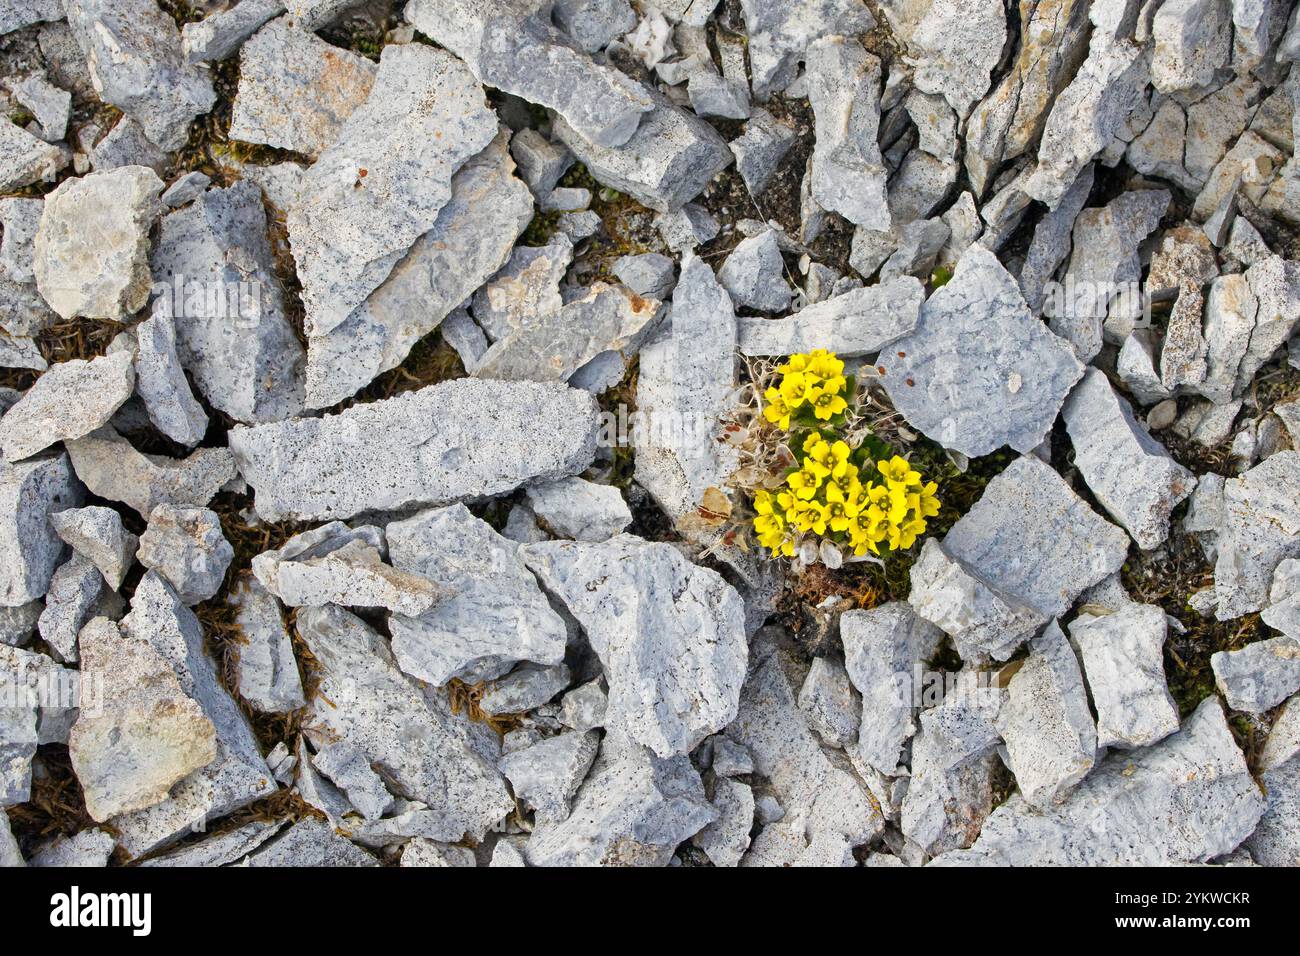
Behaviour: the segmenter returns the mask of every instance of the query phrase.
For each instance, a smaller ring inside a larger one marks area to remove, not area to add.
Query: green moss
[[[521,245],[538,247],[547,245],[554,236],[558,228],[560,211],[543,211],[539,210],[534,216],[518,241]]]

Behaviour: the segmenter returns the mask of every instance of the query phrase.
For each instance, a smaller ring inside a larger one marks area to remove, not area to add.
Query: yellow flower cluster
[[[825,350],[815,350],[809,353],[791,356],[789,361],[777,369],[782,376],[779,386],[769,387],[764,394],[767,404],[763,414],[767,420],[784,430],[789,430],[791,415],[806,405],[819,421],[829,421],[832,417],[845,411],[847,404],[844,394],[847,384],[844,373],[844,362]]]
[[[939,513],[936,482],[926,482],[907,460],[897,455],[873,464],[878,479],[863,479],[863,467],[873,468],[865,454],[859,455],[843,440],[819,427],[803,436],[799,466],[785,478],[785,487],[776,492],[760,491],[755,495],[753,526],[760,544],[779,556],[794,556],[798,541],[810,535],[850,548],[855,555],[879,554],[882,543],[890,550],[910,548],[926,528],[926,519]],[[767,390],[766,418],[777,426],[788,430],[791,413],[807,402],[818,420],[829,420],[846,409],[844,363],[828,352],[819,351],[793,357],[778,370],[784,375],[780,384]],[[823,417],[819,409],[831,408]]]

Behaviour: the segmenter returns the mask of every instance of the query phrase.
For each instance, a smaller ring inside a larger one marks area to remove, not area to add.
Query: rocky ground
[[[1285,0],[581,0],[0,0],[0,865],[908,865],[1300,864],[1300,173],[1292,153],[1300,122],[1300,14]],[[739,463],[762,368],[817,347],[849,362],[874,436],[937,482],[941,510],[915,545],[864,561],[778,559],[755,546]]]

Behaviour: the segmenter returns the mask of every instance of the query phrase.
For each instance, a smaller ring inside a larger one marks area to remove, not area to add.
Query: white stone
[[[632,514],[620,490],[613,486],[597,484],[578,477],[571,477],[548,483],[531,485],[525,489],[526,497],[536,515],[557,535],[582,541],[595,542],[604,541],[625,530],[632,521]]]

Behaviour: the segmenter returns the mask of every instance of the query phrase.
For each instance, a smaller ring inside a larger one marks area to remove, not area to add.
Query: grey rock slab
[[[1019,284],[1029,308],[1037,314],[1042,310],[1048,283],[1057,269],[1068,257],[1072,249],[1072,235],[1076,220],[1090,194],[1095,177],[1094,168],[1091,164],[1083,169],[1054,209],[1048,211],[1037,224],[1019,276]]]
[[[613,486],[597,484],[578,477],[573,477],[527,487],[525,493],[532,510],[557,535],[582,541],[597,542],[606,540],[625,530],[632,521],[632,514],[620,490]]]
[[[68,156],[58,147],[48,143],[5,118],[0,118],[0,190],[7,193],[43,181],[48,182],[53,181],[68,162]]]
[[[873,798],[842,757],[822,747],[798,707],[791,683],[783,666],[789,662],[786,652],[765,633],[756,639],[737,715],[725,735],[746,747],[752,754],[755,770],[770,782],[772,793],[784,808],[786,821],[798,820],[778,854],[764,853],[758,841],[751,848],[744,865],[761,862],[774,856],[792,865],[817,862],[838,866],[852,865],[852,848],[866,843],[881,832],[885,823]]]
[[[0,329],[0,367],[28,369],[42,373],[48,366],[35,341],[27,337],[14,337]],[[0,285],[5,280],[0,279]]]
[[[1239,373],[1242,361],[1247,352],[1256,323],[1258,303],[1245,274],[1230,274],[1216,277],[1210,286],[1204,308],[1205,375],[1202,381],[1192,386],[1196,391],[1218,404],[1224,404],[1232,400],[1239,387]]]
[[[588,393],[557,384],[458,380],[432,385],[385,400],[355,405],[343,412],[316,419],[300,419],[231,430],[229,442],[243,476],[256,491],[255,508],[260,516],[271,521],[286,517],[314,520],[344,518],[369,510],[394,510],[507,492],[528,481],[556,479],[580,472],[593,461],[599,423],[595,401]]]
[[[534,195],[539,199],[551,195],[560,179],[573,163],[573,157],[563,145],[552,142],[536,129],[525,127],[510,138],[509,150],[518,167],[520,177],[526,182]]]
[[[344,322],[326,334],[309,337],[306,376],[307,405],[312,408],[327,408],[349,397],[380,374],[400,364],[418,341],[459,313],[453,311],[506,263],[513,245],[533,216],[533,204],[527,187],[514,174],[503,134],[458,170],[451,180],[451,196],[429,231],[418,239],[383,283]],[[472,368],[486,350],[486,343],[471,358],[463,358],[466,368]],[[452,327],[442,325],[443,339],[453,341]]]
[[[608,705],[607,695],[597,678],[566,693],[561,701],[560,720],[564,726],[580,731],[596,729],[604,726]]]
[[[47,21],[57,21],[65,16],[60,0],[11,0],[0,12],[0,37],[24,27]]]
[[[906,602],[892,602],[872,609],[846,611],[840,618],[840,629],[848,675],[862,696],[862,707],[855,745],[849,748],[856,757],[883,774],[894,774],[898,768],[901,751],[916,730],[913,686],[915,669],[932,656],[942,638],[942,631],[917,614]]]
[[[348,117],[336,140],[307,171],[297,200],[288,211],[287,226],[300,280],[309,336],[327,333],[344,321],[388,276],[414,243],[434,226],[440,211],[452,197],[451,180],[457,170],[498,136],[497,121],[480,86],[465,65],[446,52],[421,44],[386,46],[369,98]]]
[[[1258,770],[1267,800],[1267,808],[1254,832],[1245,842],[1255,863],[1265,866],[1294,866],[1300,859],[1300,831],[1297,827],[1297,811],[1300,807],[1300,790],[1297,786],[1300,768],[1300,704],[1292,697],[1274,722],[1259,759]]]
[[[227,832],[207,838],[149,858],[138,864],[143,867],[214,867],[235,864],[268,841],[288,824],[287,819],[273,822],[256,821]]]
[[[749,84],[719,74],[711,70],[701,70],[690,75],[688,83],[688,93],[693,112],[699,117],[713,117],[735,120],[747,119],[751,113]]]
[[[708,184],[734,160],[725,140],[705,121],[673,105],[658,94],[652,94],[653,108],[643,119],[629,140],[618,147],[600,146],[585,138],[561,117],[556,118],[553,131],[601,184],[624,193],[658,212],[675,212],[702,193]]]
[[[1255,325],[1238,373],[1238,390],[1244,390],[1255,376],[1256,372],[1291,338],[1300,320],[1300,262],[1270,255],[1254,263],[1247,269],[1246,274],[1251,290],[1258,303]]]
[[[742,240],[725,259],[717,275],[718,280],[727,290],[735,306],[771,313],[785,312],[789,307],[792,293],[785,277],[785,268],[775,230],[767,230],[759,235]]]
[[[96,677],[63,667],[46,655],[0,645],[0,683],[7,683],[18,691],[16,713],[21,728],[23,724],[22,712],[26,704],[35,710],[35,744],[66,744],[72,727],[78,717],[79,705],[84,702],[95,707],[102,693],[102,684]],[[25,730],[21,742],[28,742]]]
[[[1027,308],[1015,281],[989,250],[975,245],[963,255],[951,279],[925,302],[915,331],[892,343],[884,367],[883,383],[896,408],[912,426],[945,446],[975,458],[1007,445],[1026,453],[1043,441],[1067,395],[1085,371],[1066,342],[1047,329]]]
[[[42,638],[63,662],[76,662],[78,654],[77,638],[82,626],[88,621],[96,607],[104,583],[100,570],[87,558],[75,552],[55,573],[45,598],[45,606],[38,621],[38,630]]]
[[[89,165],[96,172],[106,172],[128,166],[143,166],[151,169],[160,176],[164,174],[169,161],[168,154],[150,141],[141,125],[129,116],[123,116],[108,134],[103,137],[89,152]]]
[[[316,159],[339,139],[347,119],[365,102],[375,82],[377,67],[368,59],[328,43],[285,17],[269,22],[241,47],[238,91],[234,101],[229,134],[231,139],[289,150]],[[260,5],[245,0],[228,13]]]
[[[888,229],[891,221],[886,192],[886,172],[878,147],[880,60],[865,51],[857,39],[835,35],[812,42],[807,51],[807,78],[809,99],[814,112],[816,133],[812,167],[812,198],[824,209],[838,213],[855,225],[878,230]]]
[[[84,708],[72,729],[68,746],[71,762],[85,796],[87,813],[101,823],[124,813],[145,809],[164,802],[173,786],[217,759],[216,728],[201,706],[185,692],[169,660],[145,638],[122,632],[117,623],[98,617],[83,629],[80,640],[82,667],[104,680],[103,706],[94,713]]]
[[[1217,652],[1210,657],[1217,687],[1231,709],[1256,714],[1270,709],[1300,690],[1300,640],[1285,635],[1252,643],[1238,650]]]
[[[166,190],[161,197],[162,204],[171,210],[186,205],[199,197],[212,183],[211,177],[199,171],[190,171],[179,176]]]
[[[548,738],[524,749],[514,751],[502,757],[497,766],[510,782],[514,795],[534,810],[538,821],[558,823],[569,816],[571,802],[596,757],[599,746],[599,735],[593,731],[583,732],[572,731]]]
[[[163,310],[175,323],[177,357],[212,406],[241,422],[279,421],[303,409],[302,350],[286,316],[284,296],[276,276],[262,195],[250,182],[239,182],[226,189],[210,189],[190,205],[164,216],[152,264],[156,295],[154,311]]]
[[[1240,476],[1227,479],[1224,485],[1224,517],[1216,539],[1218,557],[1215,566],[1216,617],[1220,620],[1229,620],[1260,610],[1267,604],[1274,571],[1282,559],[1300,556],[1300,452],[1284,451],[1273,455]]]
[[[227,570],[234,556],[234,550],[223,534],[219,518],[215,512],[203,507],[181,507],[161,503],[150,513],[146,530],[140,537],[137,558],[143,566],[156,571],[167,580],[183,603],[192,606],[212,598],[221,587]]]
[[[202,626],[162,577],[151,571],[144,576],[132,597],[131,610],[121,624],[126,637],[146,643],[170,664],[185,695],[197,702],[216,730],[216,758],[174,785],[168,797],[154,806],[114,817],[110,822],[119,835],[119,844],[133,858],[174,841],[181,834],[234,811],[274,792],[277,787],[245,716],[218,678],[215,663],[207,653]]]
[[[72,836],[54,841],[37,852],[30,861],[32,867],[77,867],[100,868],[106,867],[116,844],[113,835],[103,830],[87,828]]]
[[[421,32],[463,59],[481,83],[553,110],[583,138],[602,147],[617,147],[627,143],[637,130],[643,115],[654,107],[648,90],[611,66],[599,65],[574,45],[551,22],[549,5],[541,9],[526,0],[489,3],[478,0],[415,0],[406,7],[405,18]]]
[[[938,254],[950,237],[950,228],[941,218],[914,221],[903,226],[899,231],[899,245],[880,268],[879,281],[884,282],[901,275],[917,276],[925,282],[931,276]]]
[[[235,621],[242,634],[243,643],[239,646],[235,672],[238,694],[256,709],[268,713],[286,713],[302,707],[305,702],[304,691],[288,630],[278,600],[255,578],[244,578],[231,595],[230,602],[236,608]]]
[[[44,596],[65,549],[50,521],[52,514],[82,505],[85,490],[74,474],[67,455],[61,453],[42,456],[25,462],[0,466],[0,606],[17,607]]]
[[[402,792],[428,806],[432,838],[456,842],[468,835],[478,840],[515,808],[492,761],[477,751],[464,719],[454,717],[442,695],[426,692],[400,672],[386,641],[358,618],[335,606],[301,609],[297,619],[298,632],[320,665],[321,682],[318,693],[308,705],[307,725],[336,739],[348,742]]]
[[[612,271],[619,280],[638,294],[665,301],[671,294],[676,282],[674,260],[659,253],[643,253],[621,257],[613,264]]]
[[[873,355],[913,332],[922,312],[925,293],[920,281],[910,276],[901,276],[878,284],[850,290],[808,306],[791,316],[780,318],[740,317],[737,328],[738,348],[742,354],[753,356],[783,356],[820,348],[832,351],[845,358]]]
[[[486,714],[494,716],[529,712],[546,704],[568,687],[571,681],[570,669],[563,663],[547,666],[524,662],[504,676],[490,682],[484,689],[479,701],[479,708]]]
[[[861,700],[854,688],[844,665],[827,657],[817,657],[813,661],[798,697],[798,705],[803,712],[810,726],[827,746],[845,748],[856,739],[862,706]]]
[[[182,25],[182,52],[189,63],[217,62],[231,57],[263,24],[285,12],[284,0],[242,0],[234,6],[215,12],[199,21]]]
[[[560,541],[525,545],[519,550],[527,564],[578,620],[601,661],[610,690],[605,726],[648,747],[662,758],[689,752],[707,736],[725,727],[735,715],[744,674],[746,654],[743,601],[718,573],[691,564],[674,547],[624,534],[600,544]]]
[[[1022,456],[986,485],[983,495],[946,535],[942,545],[952,556],[965,562],[995,585],[1051,617],[1065,614],[1080,593],[1121,568],[1128,550],[1127,535],[1095,513],[1050,466],[1033,456]]]
[[[1231,47],[1231,23],[1228,5],[1220,0],[1170,0],[1155,12],[1151,27],[1154,44],[1151,69],[1153,86],[1164,94],[1206,87],[1213,82],[1217,70],[1226,64]]]
[[[1091,368],[1072,392],[1063,409],[1063,416],[1075,453],[1074,463],[1102,507],[1127,530],[1141,549],[1150,551],[1168,538],[1170,513],[1191,494],[1196,482],[1195,475],[1174,460],[1163,447],[1136,421],[1129,403],[1115,392],[1102,372]]]
[[[400,867],[474,867],[476,863],[473,851],[463,847],[454,846],[422,838],[415,838],[403,846]]]
[[[637,25],[637,18],[627,0],[557,0],[553,13],[557,25],[563,30],[586,52],[595,52],[605,48],[610,42],[632,30]]]
[[[0,274],[17,283],[28,284],[34,282],[33,260],[35,239],[44,207],[44,199],[11,197],[0,200],[0,224],[3,228],[3,240],[0,244]]]
[[[279,562],[273,572],[274,578],[264,574],[263,580],[287,606],[296,607],[336,604],[344,607],[383,608],[398,614],[416,616],[424,613],[448,595],[448,591],[420,575],[397,569],[385,563],[379,550],[362,540],[352,540],[323,555]]]
[[[1233,850],[1251,834],[1266,805],[1230,732],[1218,699],[1212,696],[1198,707],[1179,732],[1146,749],[1111,754],[1080,784],[1062,806],[1037,811],[1015,795],[989,817],[971,850],[944,856],[939,862],[946,865],[1160,865],[1205,862]]]
[[[697,772],[685,755],[662,759],[639,747],[629,745],[613,748],[607,743],[575,797],[569,815],[559,822],[539,822],[523,851],[529,864],[536,866],[666,866],[678,846],[716,818]]]
[[[51,308],[65,319],[78,318],[121,320],[144,307],[152,284],[148,264],[149,234],[160,208],[158,198],[164,185],[155,172],[142,166],[126,166],[65,181],[47,195],[34,246],[33,268],[38,289]]]
[[[740,136],[732,140],[729,145],[735,159],[736,167],[752,197],[759,197],[771,182],[780,164],[794,144],[797,134],[793,126],[777,120],[766,110],[754,108]]]
[[[22,685],[9,673],[0,670],[0,691],[6,695],[6,706],[0,709],[0,809],[29,802],[31,796],[32,760],[36,753],[38,741],[37,723],[38,713],[35,703],[21,697]]]
[[[49,82],[45,77],[39,74],[33,74],[11,85],[11,91],[15,99],[33,115],[41,130],[41,138],[51,143],[56,143],[64,138],[71,111],[71,94]]]
[[[506,335],[511,329],[520,327],[542,315],[557,313],[562,309],[565,301],[560,286],[573,259],[573,243],[566,235],[556,235],[544,246],[518,246],[510,253],[508,261],[496,275],[474,293],[471,306],[475,321],[480,325],[489,339],[494,342]]]
[[[1006,592],[959,559],[950,554],[935,539],[927,539],[912,569],[908,602],[916,614],[950,636],[960,657],[967,662],[978,664],[991,657],[1005,661],[1021,645],[1039,633],[1049,617],[1013,595]]]
[[[128,350],[87,360],[74,359],[54,364],[36,382],[0,419],[0,448],[6,461],[11,462],[30,457],[59,441],[80,438],[106,424],[117,410],[132,394],[135,383],[133,356]]]
[[[64,7],[73,34],[85,55],[96,92],[103,101],[117,107],[140,124],[151,141],[164,151],[175,151],[185,145],[192,120],[210,110],[217,99],[210,74],[184,61],[180,27],[152,0],[65,0]]]
[[[887,0],[881,8],[894,31],[906,44],[906,62],[913,67],[913,81],[920,92],[943,96],[961,119],[989,91],[991,71],[998,65],[1007,34],[1006,17],[1003,5],[995,0]]]
[[[35,630],[37,622],[43,610],[43,603],[37,600],[13,607],[0,606],[0,643],[13,647],[21,647],[28,643]]]
[[[733,867],[739,864],[750,844],[750,833],[753,827],[755,812],[755,803],[752,788],[744,783],[726,778],[715,780],[711,803],[718,817],[693,838],[695,845],[700,848],[716,867]]]
[[[1061,803],[1093,767],[1098,745],[1097,730],[1089,709],[1083,678],[1075,652],[1056,622],[1052,622],[1030,645],[1030,654],[1007,684],[1007,699],[999,714],[997,726],[1008,752],[1009,764],[1023,798],[1032,806],[1043,807]]]
[[[159,310],[133,329],[138,346],[134,363],[136,388],[155,427],[165,435],[180,444],[190,448],[197,445],[206,432],[208,424],[206,413],[193,395],[178,354],[175,320],[166,310]]]
[[[650,494],[680,530],[682,521],[696,513],[709,489],[722,489],[735,464],[735,454],[713,439],[720,426],[718,416],[727,407],[736,384],[736,316],[728,293],[717,281],[709,265],[690,252],[682,258],[681,275],[674,292],[670,317],[642,349],[636,397],[641,421],[632,436],[636,454],[635,481]]]
[[[290,17],[302,28],[315,31],[332,24],[353,4],[351,0],[284,0]]]
[[[228,448],[200,448],[183,460],[140,453],[110,426],[106,426],[82,438],[66,443],[68,455],[77,476],[93,494],[109,500],[125,503],[146,518],[157,505],[166,503],[181,506],[205,506],[217,492],[237,476],[235,461]]]
[[[766,100],[770,94],[784,89],[795,79],[800,62],[805,60],[809,44],[823,37],[856,35],[870,31],[877,23],[861,0],[808,0],[795,4],[764,0],[742,0],[741,7],[745,22],[754,93],[760,100]]]
[[[1178,712],[1167,686],[1163,665],[1163,648],[1167,635],[1167,623],[1163,609],[1152,605],[1125,603],[1109,614],[1080,614],[1069,626],[1071,640],[1078,649],[1097,714],[1097,742],[1100,747],[1138,748],[1153,745],[1179,729]]]
[[[566,641],[565,623],[549,604],[528,567],[517,543],[502,537],[461,504],[426,511],[387,526],[391,560],[397,568],[426,578],[451,595],[419,616],[391,615],[389,621],[394,655],[402,671],[438,687],[455,677],[473,683],[503,675],[520,660],[555,666],[563,660]]]
[[[1280,562],[1274,572],[1269,597],[1269,605],[1261,615],[1262,620],[1271,627],[1291,637],[1300,639],[1300,560],[1289,558]]]
[[[1003,692],[995,688],[972,687],[946,696],[942,704],[921,713],[919,732],[912,742],[911,778],[901,806],[900,828],[908,840],[929,856],[972,845],[992,807],[993,772],[997,761],[996,750],[999,739],[997,725]]]
[[[368,820],[377,820],[395,807],[395,800],[364,755],[346,742],[330,742],[323,745],[312,759],[315,769],[328,778],[346,795],[349,802]]]
[[[296,823],[283,833],[248,856],[242,865],[253,867],[364,867],[379,866],[378,861],[367,852],[336,832],[325,822],[315,818],[307,818]]]

